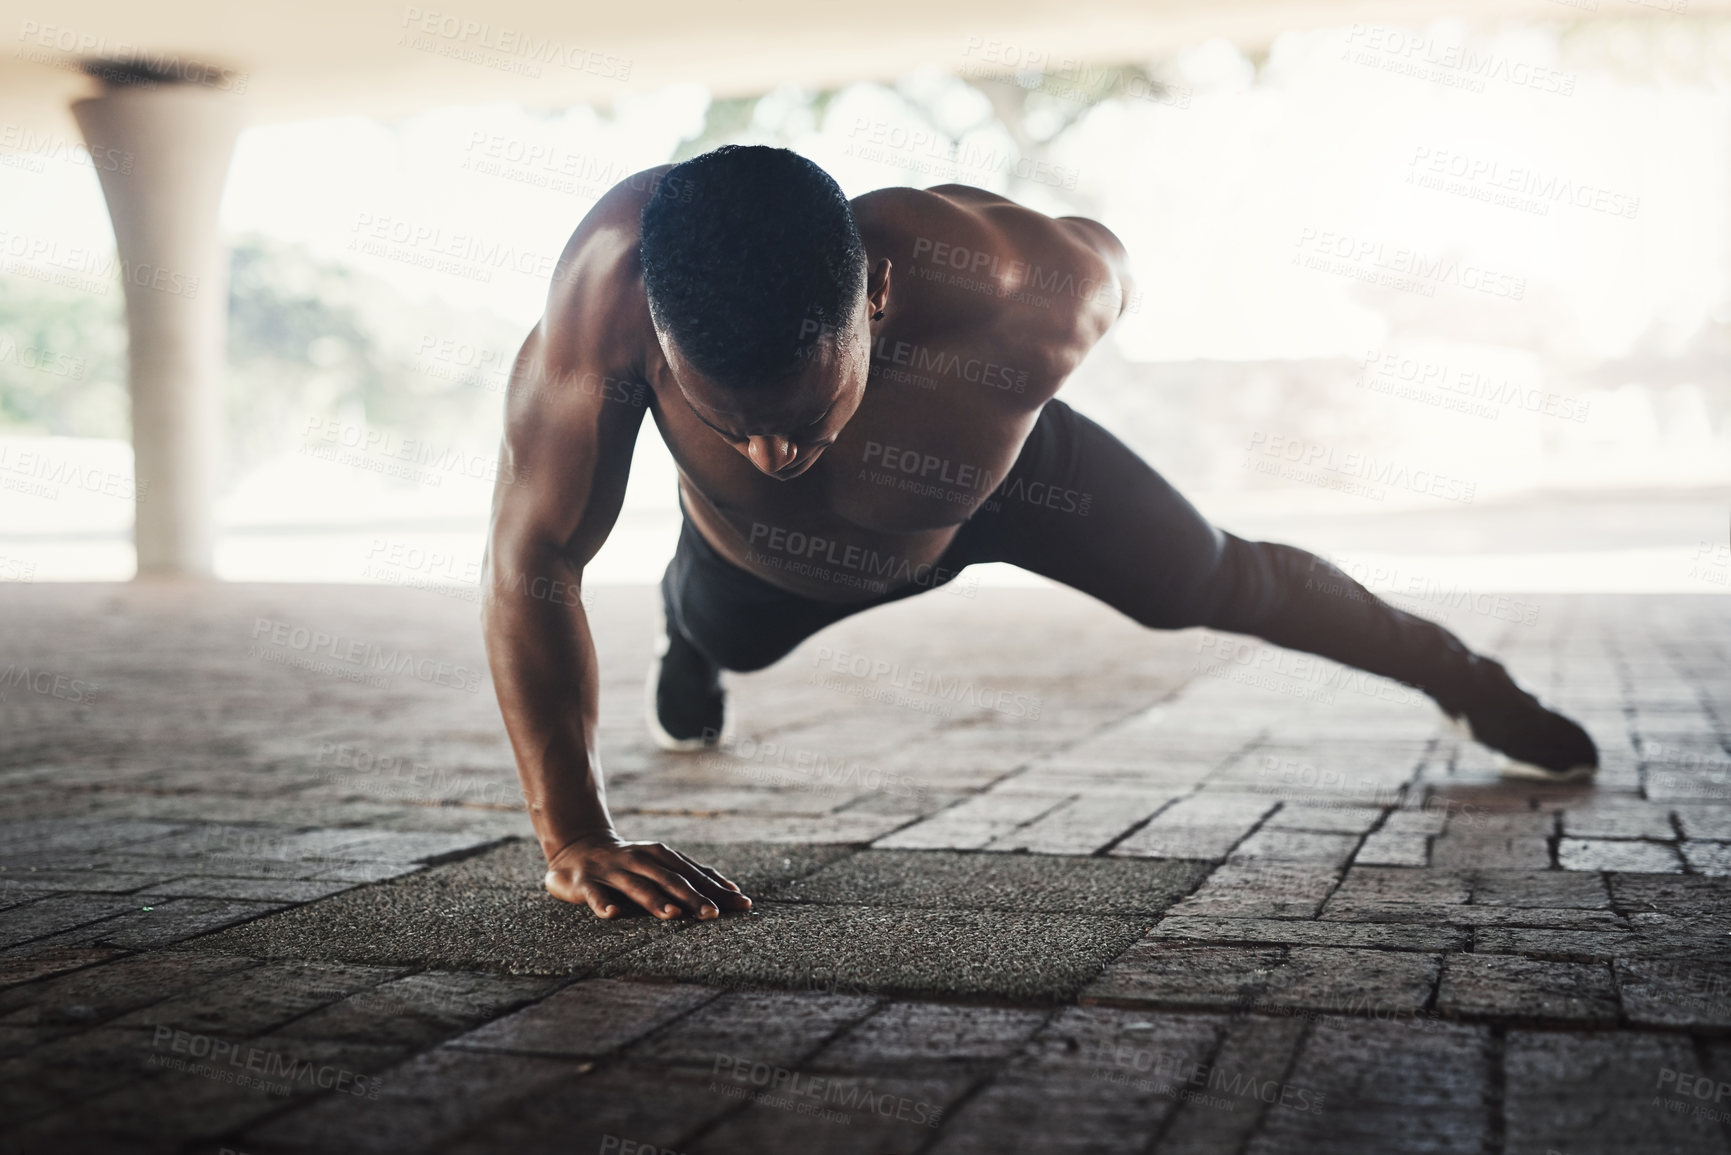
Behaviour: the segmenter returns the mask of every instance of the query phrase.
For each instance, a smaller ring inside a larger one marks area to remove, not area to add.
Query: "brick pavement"
[[[757,913],[703,925],[600,921],[544,897],[468,602],[418,590],[139,586],[10,586],[0,608],[0,766],[9,799],[0,844],[0,1145],[39,1151],[569,1151],[782,1152],[1705,1152],[1731,1146],[1731,623],[1724,598],[1552,597],[1529,626],[1456,613],[1448,622],[1590,726],[1606,760],[1595,786],[1512,785],[1402,688],[1207,632],[1149,635],[1067,591],[980,590],[975,598],[920,598],[845,622],[734,689],[740,735],[725,752],[679,760],[652,751],[638,713],[655,601],[645,589],[602,589],[594,616],[604,670],[602,751],[616,811],[629,834],[670,840],[723,866],[759,899]]]

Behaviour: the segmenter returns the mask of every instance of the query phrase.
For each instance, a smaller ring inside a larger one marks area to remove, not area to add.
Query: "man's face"
[[[766,475],[785,481],[804,473],[839,435],[862,401],[869,371],[870,335],[866,299],[847,327],[822,333],[794,376],[742,390],[726,389],[701,374],[682,357],[671,339],[663,335],[661,344],[686,401],[698,418]]]

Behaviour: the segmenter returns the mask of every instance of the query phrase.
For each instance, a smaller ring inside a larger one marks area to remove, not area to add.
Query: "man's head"
[[[866,253],[848,202],[835,182],[815,164],[790,151],[758,146],[726,146],[678,165],[665,175],[643,210],[640,251],[650,310],[665,356],[693,412],[765,473],[784,479],[801,474],[836,436],[860,403],[869,365],[869,323],[887,298],[887,261],[868,279]]]

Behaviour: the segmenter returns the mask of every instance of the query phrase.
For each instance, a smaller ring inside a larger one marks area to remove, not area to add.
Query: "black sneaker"
[[[1544,706],[1536,697],[1519,687],[1500,663],[1476,657],[1474,683],[1463,700],[1443,706],[1467,736],[1505,756],[1499,773],[1504,777],[1555,782],[1572,782],[1591,778],[1599,768],[1597,747],[1585,729],[1570,719]]]
[[[720,671],[677,631],[660,635],[646,684],[646,722],[657,747],[670,752],[694,752],[715,748],[722,741],[725,718],[725,694],[720,682]]]

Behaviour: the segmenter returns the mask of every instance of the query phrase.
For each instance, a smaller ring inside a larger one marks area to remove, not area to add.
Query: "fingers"
[[[544,880],[545,888],[555,898],[577,905],[587,904],[598,918],[615,918],[620,912],[620,898],[609,889],[593,882],[579,880],[568,871],[548,870]]]
[[[740,910],[752,908],[751,900],[742,893],[739,887],[711,868],[671,848],[662,848],[665,852],[665,859],[670,866],[691,882],[693,886],[723,909]]]
[[[733,881],[712,866],[708,866],[694,859],[687,859],[683,853],[678,856],[697,871],[728,893],[744,896],[744,890],[736,886]],[[679,854],[676,849],[674,854]]]
[[[672,852],[685,863],[733,894],[742,894],[741,888],[716,870],[679,852]]]
[[[680,917],[685,912],[680,905],[649,877],[644,874],[619,870],[607,876],[606,881],[608,885],[619,891],[652,915],[663,920]],[[694,912],[703,905],[700,898],[693,906]]]
[[[701,890],[724,909],[737,910],[747,910],[752,908],[752,900],[742,893],[739,888],[717,873],[699,864],[692,864],[685,874]]]
[[[751,910],[752,902],[737,886],[714,870],[660,844],[638,844],[609,855],[610,861],[589,861],[549,870],[545,877],[545,888],[555,897],[574,904],[587,904],[597,917],[611,919],[629,912],[629,904],[635,904],[654,917],[665,920],[692,914],[701,919],[718,918],[722,912]]]
[[[720,910],[716,903],[700,892],[694,884],[683,875],[673,870],[665,870],[646,864],[636,868],[638,872],[652,879],[688,912],[705,919],[719,916]]]
[[[586,901],[595,915],[600,918],[611,919],[621,913],[617,897],[613,892],[606,887],[593,883],[586,883],[581,889],[582,901]]]

